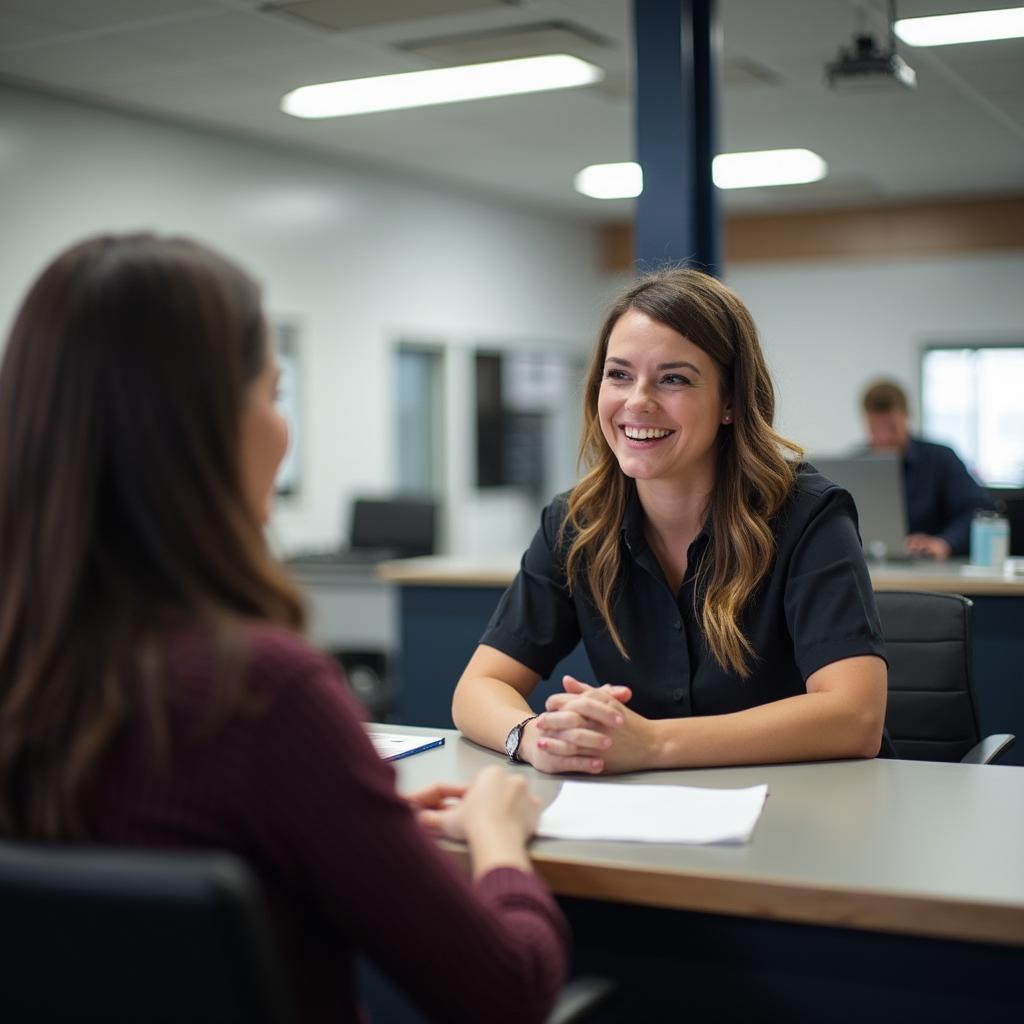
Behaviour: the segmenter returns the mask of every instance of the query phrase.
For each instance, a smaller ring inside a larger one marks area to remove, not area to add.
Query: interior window
[[[922,360],[922,436],[953,447],[980,481],[990,487],[1024,487],[1024,345],[928,348]]]

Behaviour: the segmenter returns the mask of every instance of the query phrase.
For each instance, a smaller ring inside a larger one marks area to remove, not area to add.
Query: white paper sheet
[[[767,785],[738,789],[719,789],[676,786],[630,785],[589,782],[565,782],[553,803],[542,813],[537,834],[549,838],[702,844],[711,843],[745,843],[749,840],[767,797]]]

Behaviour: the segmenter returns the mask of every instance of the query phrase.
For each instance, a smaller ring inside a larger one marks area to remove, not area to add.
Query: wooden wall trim
[[[880,259],[1001,250],[1024,250],[1024,195],[979,199],[953,199],[923,203],[864,206],[753,215],[734,215],[725,217],[725,263],[792,261],[823,259],[846,260]],[[600,258],[603,269],[619,271],[632,269],[632,229],[629,223],[607,225],[600,231]]]

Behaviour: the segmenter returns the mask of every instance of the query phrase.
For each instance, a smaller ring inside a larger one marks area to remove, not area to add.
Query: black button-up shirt
[[[970,528],[975,510],[994,508],[991,498],[975,480],[953,450],[945,446],[912,438],[909,443],[903,462],[908,522],[908,532],[928,534],[942,538],[949,544],[953,555],[966,555],[969,551]]]
[[[644,515],[634,486],[621,527],[621,568],[614,608],[615,621],[630,657],[628,661],[617,651],[582,579],[569,594],[564,567],[570,537],[559,547],[558,532],[566,510],[566,495],[560,495],[542,512],[541,525],[523,559],[519,573],[499,603],[481,642],[504,652],[545,678],[582,638],[597,683],[625,684],[633,688],[632,708],[649,719],[729,713],[806,692],[806,678],[829,663],[857,655],[885,655],[872,587],[857,531],[855,507],[849,493],[806,466],[799,472],[793,492],[775,522],[776,556],[742,615],[741,626],[757,655],[747,680],[720,666],[710,654],[695,606],[694,573],[714,528],[709,520],[689,548],[686,575],[679,592],[674,594],[644,536]]]

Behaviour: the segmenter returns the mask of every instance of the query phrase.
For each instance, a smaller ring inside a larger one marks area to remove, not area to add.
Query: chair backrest
[[[957,762],[978,742],[980,735],[971,670],[971,600],[959,595],[918,592],[879,591],[876,597],[889,663],[886,727],[900,758]]]
[[[209,1022],[280,1024],[293,1020],[288,990],[254,877],[238,859],[225,854],[168,853],[0,841],[0,1017],[11,1022],[55,1020],[166,1024]]]

